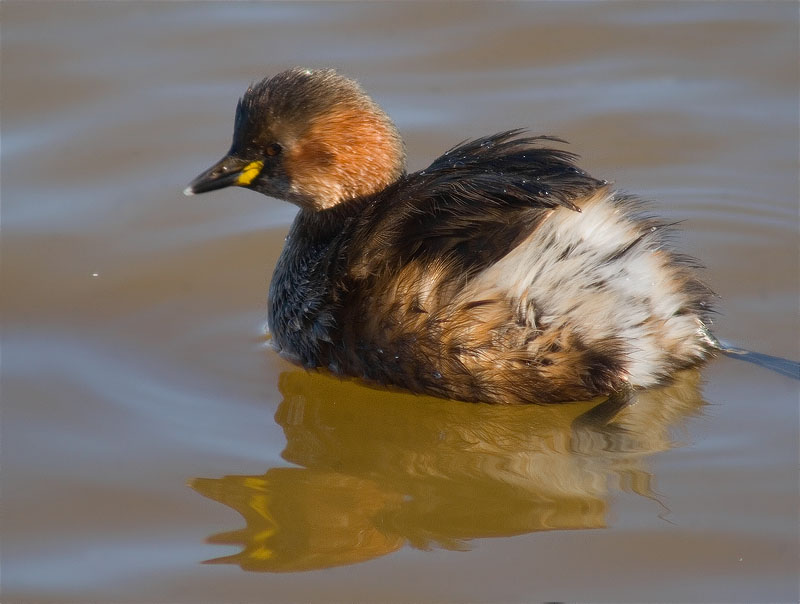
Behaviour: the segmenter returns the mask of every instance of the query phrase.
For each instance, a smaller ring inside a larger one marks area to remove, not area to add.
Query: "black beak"
[[[257,176],[263,166],[263,162],[258,161],[254,162],[232,156],[225,156],[217,163],[194,179],[184,191],[185,195],[189,196],[235,185],[246,186]]]

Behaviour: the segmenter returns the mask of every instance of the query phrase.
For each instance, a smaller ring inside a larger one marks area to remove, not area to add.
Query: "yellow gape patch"
[[[250,184],[258,175],[263,168],[264,162],[259,160],[260,161],[254,161],[248,164],[241,172],[236,182],[237,185],[245,186]]]

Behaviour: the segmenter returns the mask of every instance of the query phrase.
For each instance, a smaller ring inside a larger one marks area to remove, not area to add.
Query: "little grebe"
[[[458,145],[420,172],[406,174],[404,145],[393,122],[355,82],[332,71],[295,68],[251,86],[238,103],[232,145],[226,156],[187,187],[186,195],[237,185],[297,204],[300,208],[276,267],[270,289],[269,323],[275,347],[301,365],[448,398],[509,404],[562,402],[610,394],[630,386],[645,387],[665,382],[678,369],[703,362],[717,347],[707,328],[712,294],[694,275],[695,261],[670,251],[665,241],[670,225],[643,212],[642,201],[580,171],[572,154],[546,146],[555,139],[511,130]]]

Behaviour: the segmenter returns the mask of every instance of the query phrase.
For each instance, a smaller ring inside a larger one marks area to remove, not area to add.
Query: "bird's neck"
[[[336,301],[336,282],[335,267],[340,265],[343,246],[347,239],[348,226],[354,219],[359,208],[343,207],[339,206],[323,211],[300,210],[288,234],[285,245],[275,269],[270,287],[268,320],[274,343],[281,352],[308,367],[327,365],[327,352],[331,343],[335,341],[333,312]]]

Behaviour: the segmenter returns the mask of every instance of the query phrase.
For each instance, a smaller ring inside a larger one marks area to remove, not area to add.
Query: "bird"
[[[405,144],[391,119],[356,81],[333,70],[294,67],[249,86],[236,107],[232,145],[223,158],[192,181],[183,193],[192,195],[238,185],[299,207],[269,286],[268,327],[279,354],[308,369],[365,380],[368,384],[463,401],[505,404],[547,404],[581,400],[667,384],[678,370],[704,364],[719,347],[710,329],[715,294],[698,277],[699,262],[673,249],[670,236],[676,225],[654,215],[647,202],[581,170],[576,155],[562,149],[563,140],[517,128],[460,143],[417,172],[407,172]]]

